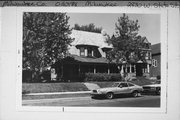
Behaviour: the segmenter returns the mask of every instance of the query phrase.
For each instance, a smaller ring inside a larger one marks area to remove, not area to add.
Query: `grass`
[[[66,92],[81,91],[88,91],[88,88],[82,83],[23,83],[22,90],[25,93],[39,93],[54,92]]]
[[[22,94],[34,93],[38,93],[55,92],[67,92],[84,91],[89,91],[89,89],[85,86],[83,82],[75,82],[73,83],[23,83],[22,90]],[[137,78],[137,80],[135,81],[129,81],[131,82],[138,85],[142,86],[143,85],[152,84],[153,81],[154,83],[154,80],[150,80],[145,78]],[[91,82],[97,84],[98,86],[102,88],[106,87],[110,87],[115,82]]]

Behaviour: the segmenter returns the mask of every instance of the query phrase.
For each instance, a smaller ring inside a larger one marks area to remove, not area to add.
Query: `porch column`
[[[125,71],[127,74],[127,65],[125,65]]]
[[[147,64],[147,73],[149,73],[149,64]]]
[[[131,63],[130,66],[130,73],[132,73],[131,67]]]
[[[85,56],[87,56],[87,49],[85,47]]]
[[[94,50],[92,50],[92,55],[94,58]]]
[[[108,74],[110,74],[110,69],[108,64]]]
[[[136,73],[136,65],[134,65],[134,73]]]
[[[94,64],[94,75],[96,72],[96,66]]]
[[[78,68],[79,76],[81,71],[80,68],[80,63]]]

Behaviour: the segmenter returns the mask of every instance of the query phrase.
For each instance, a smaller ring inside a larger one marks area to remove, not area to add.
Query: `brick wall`
[[[152,64],[150,68],[150,76],[153,77],[158,77],[156,76],[161,75],[161,55],[159,54],[157,55],[153,55],[152,58]]]

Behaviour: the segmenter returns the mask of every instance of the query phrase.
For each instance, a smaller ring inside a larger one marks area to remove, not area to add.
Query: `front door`
[[[143,71],[142,70],[143,66],[142,63],[138,63],[137,65],[136,63],[136,76],[143,76]]]

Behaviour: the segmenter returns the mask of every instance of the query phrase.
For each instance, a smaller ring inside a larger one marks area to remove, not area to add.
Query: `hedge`
[[[84,78],[85,76],[84,80],[85,82],[90,81],[122,81],[122,78],[120,74],[116,73],[109,73],[111,74],[103,73],[95,73],[97,74],[91,73],[85,73],[85,74]]]

